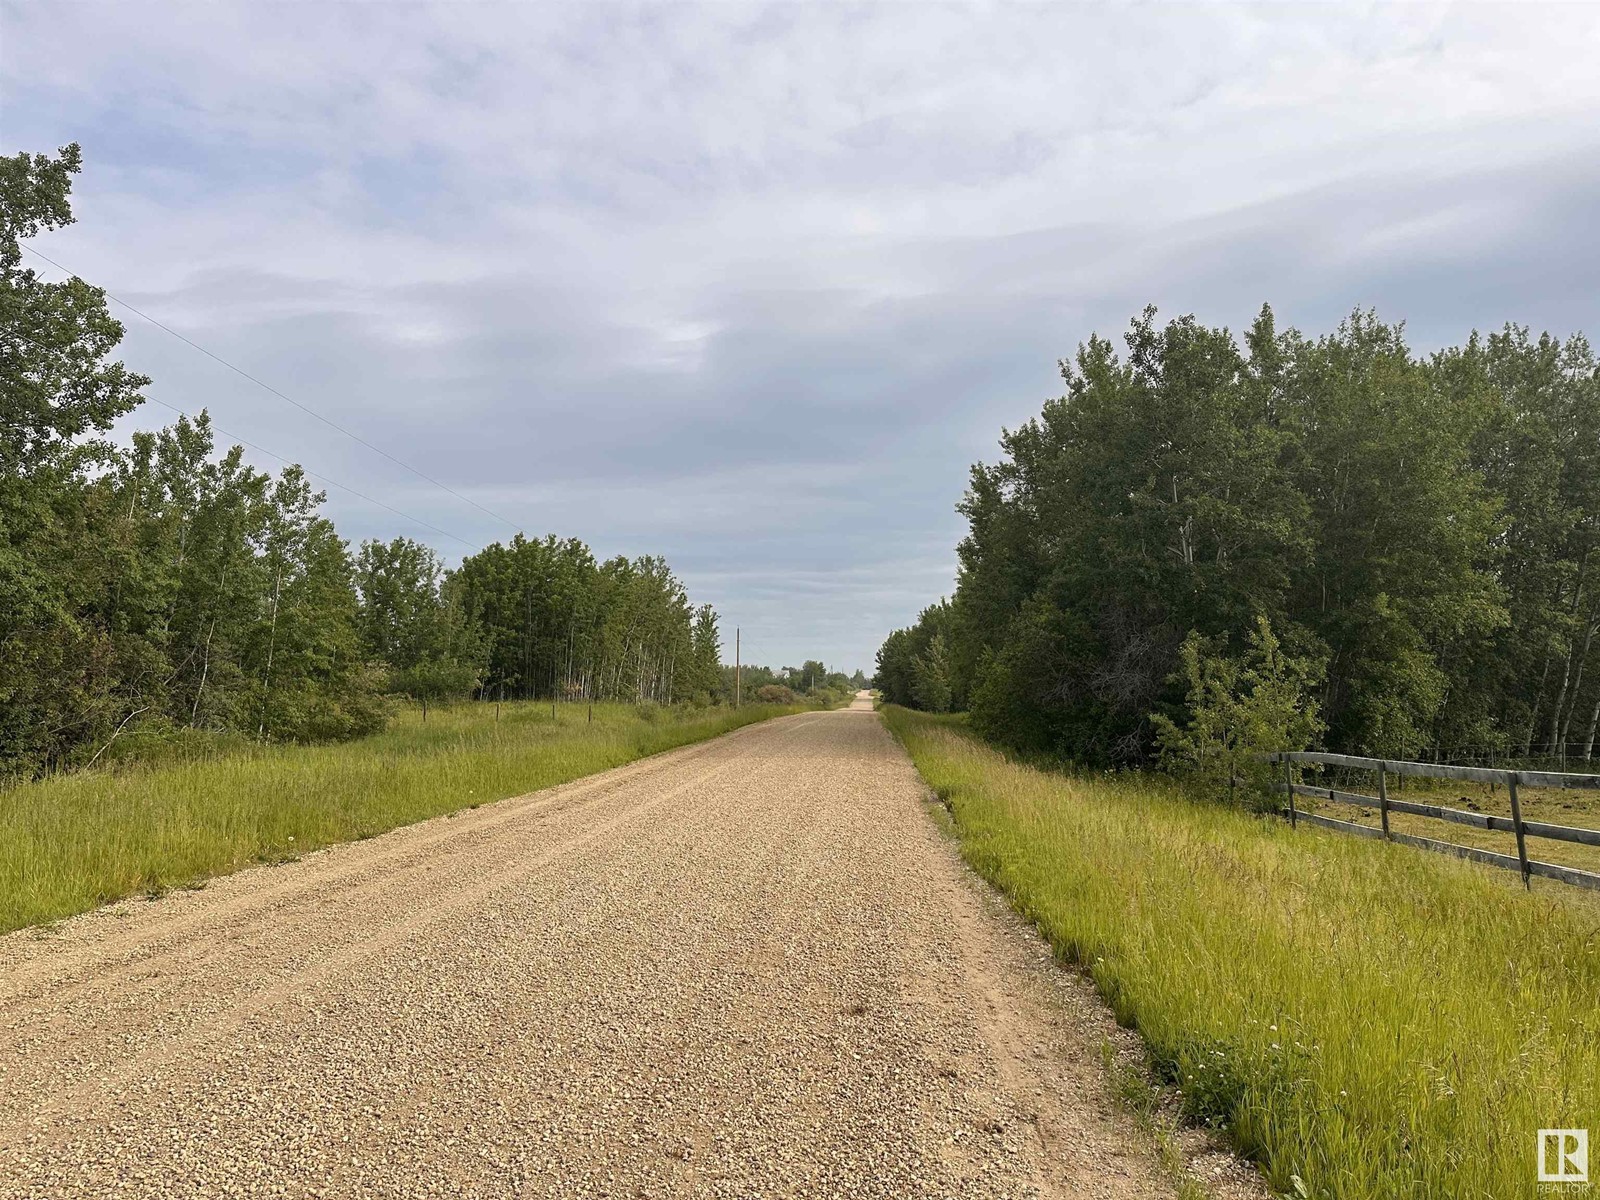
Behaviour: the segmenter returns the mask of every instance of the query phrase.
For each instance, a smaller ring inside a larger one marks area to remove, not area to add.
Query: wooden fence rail
[[[1533,837],[1600,847],[1600,830],[1523,820],[1519,797],[1519,787],[1600,790],[1600,775],[1537,771],[1521,771],[1378,759],[1311,752],[1275,752],[1261,756],[1265,761],[1282,764],[1285,778],[1272,789],[1288,798],[1287,815],[1293,825],[1303,819],[1325,828],[1446,853],[1485,864],[1520,871],[1526,886],[1534,875],[1600,891],[1600,874],[1532,859],[1527,853],[1526,838]],[[1390,774],[1507,786],[1512,817],[1476,813],[1444,806],[1393,799],[1388,794],[1387,779]],[[1517,845],[1516,857],[1445,841],[1390,831],[1390,816],[1395,811],[1514,835]],[[1342,767],[1376,772],[1377,796],[1293,782],[1294,765]],[[1299,796],[1377,810],[1382,824],[1378,828],[1299,810],[1294,799]]]

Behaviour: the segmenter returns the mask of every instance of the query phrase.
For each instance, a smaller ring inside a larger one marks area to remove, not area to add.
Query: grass
[[[424,724],[415,709],[401,713],[384,733],[352,743],[318,746],[225,745],[216,753],[65,775],[0,791],[0,932],[65,917],[130,895],[155,895],[254,863],[286,860],[331,843],[368,837],[405,824],[550,786],[800,709],[768,706],[707,710],[639,709],[625,705],[595,705],[592,725],[583,706],[564,707],[554,721],[548,703],[505,704],[498,723],[492,704],[432,707]]]
[[[1188,798],[1164,779],[1133,776],[1072,776],[1021,766],[965,734],[959,722],[889,708],[885,717],[929,784],[951,809],[966,858],[1042,929],[1062,959],[1085,967],[1121,1022],[1139,1030],[1161,1075],[1179,1088],[1187,1117],[1223,1126],[1282,1194],[1328,1200],[1416,1197],[1498,1200],[1536,1196],[1535,1139],[1540,1127],[1600,1129],[1600,906],[1590,894],[1552,884],[1526,894],[1515,875],[1420,851],[1303,827]]]
[[[1187,1169],[1184,1153],[1178,1141],[1179,1125],[1174,1115],[1168,1112],[1167,1095],[1151,1079],[1147,1064],[1134,1064],[1125,1060],[1110,1040],[1101,1042],[1101,1061],[1114,1097],[1122,1108],[1133,1116],[1138,1126],[1154,1144],[1159,1162],[1174,1186],[1176,1200],[1207,1200],[1207,1194]]]

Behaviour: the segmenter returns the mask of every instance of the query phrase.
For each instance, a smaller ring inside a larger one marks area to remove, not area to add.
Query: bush
[[[797,703],[797,697],[793,690],[786,686],[774,684],[767,684],[755,690],[754,698],[758,703],[780,705],[791,705]]]
[[[1192,631],[1180,648],[1181,671],[1173,680],[1187,683],[1185,722],[1181,725],[1162,714],[1153,714],[1162,765],[1215,794],[1229,787],[1230,778],[1249,782],[1248,794],[1263,794],[1270,780],[1271,766],[1258,758],[1262,752],[1306,749],[1324,730],[1317,703],[1306,694],[1321,678],[1319,663],[1285,653],[1265,616],[1260,616],[1243,657],[1226,656],[1226,638],[1206,639]]]
[[[930,640],[927,650],[913,661],[913,693],[919,707],[926,711],[937,713],[948,712],[952,705],[952,692],[946,642],[942,633],[936,633]]]
[[[88,749],[74,766],[82,766],[99,750],[98,767],[162,764],[210,759],[221,754],[247,752],[255,741],[242,731],[192,728],[163,716],[129,727],[125,733],[99,748]]]
[[[1085,968],[1122,1023],[1141,1032],[1159,1073],[1182,1088],[1176,1098],[1190,1118],[1224,1124],[1238,1149],[1262,1163],[1274,1194],[1323,1200],[1535,1200],[1532,1129],[1593,1124],[1600,1071],[1599,971],[1592,897],[1560,884],[1526,893],[1511,874],[1412,849],[1260,819],[1215,803],[1196,803],[1169,780],[1138,774],[1065,776],[1028,768],[968,738],[951,722],[890,707],[886,719],[928,784],[950,807],[965,857],[1039,927],[1061,958]]]
[[[472,664],[448,657],[427,657],[409,667],[392,671],[389,676],[389,688],[420,701],[436,701],[466,698],[477,690],[481,683],[479,670]]]

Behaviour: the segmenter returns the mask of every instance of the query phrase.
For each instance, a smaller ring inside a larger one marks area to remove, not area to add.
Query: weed
[[[564,782],[794,710],[752,706],[740,710],[657,708],[645,716],[626,705],[595,705],[593,722],[550,722],[548,703],[504,704],[498,725],[493,706],[466,704],[431,708],[425,725],[415,713],[401,714],[388,731],[338,746],[233,745],[214,754],[192,753],[146,765],[124,763],[111,770],[59,775],[0,791],[0,932],[62,917],[138,893],[154,899],[177,887],[259,862],[280,864],[331,843],[367,838],[402,825]]]
[[[1404,848],[1285,824],[1190,798],[1164,779],[1136,775],[1070,777],[1020,764],[964,735],[959,725],[889,708],[885,717],[931,786],[948,800],[965,857],[1037,924],[1062,960],[1085,968],[1121,1023],[1139,1030],[1157,1078],[1175,1083],[1187,1119],[1221,1126],[1240,1151],[1260,1162],[1277,1192],[1317,1200],[1424,1197],[1454,1200],[1536,1197],[1534,1134],[1540,1128],[1600,1128],[1600,953],[1594,897],[1554,886],[1525,893],[1514,875]]]

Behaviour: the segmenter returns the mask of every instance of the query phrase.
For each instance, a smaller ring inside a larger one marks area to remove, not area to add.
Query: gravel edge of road
[[[254,867],[215,880],[218,895],[173,896],[149,905],[135,899],[69,919],[70,928],[37,940],[23,931],[0,940],[0,967],[8,963],[22,971],[6,979],[8,989],[29,992],[37,984],[49,989],[51,1008],[60,994],[47,978],[55,977],[73,995],[71,1018],[94,1030],[82,1050],[71,1044],[83,1086],[66,1098],[53,1086],[40,1092],[59,1098],[29,1115],[29,1126],[88,1131],[102,1152],[106,1137],[126,1141],[130,1152],[149,1139],[196,1127],[196,1113],[230,1113],[234,1124],[281,1091],[274,1072],[280,1062],[300,1062],[304,1046],[318,1042],[317,1025],[283,1026],[261,1018],[267,1010],[286,1007],[319,1023],[329,1013],[330,1044],[377,1073],[344,1072],[334,1100],[375,1103],[393,1042],[340,1015],[376,1013],[373,1029],[411,1028],[412,1017],[436,1024],[454,1008],[423,1007],[401,1026],[380,999],[406,990],[398,986],[419,965],[468,944],[486,968],[506,967],[493,926],[524,908],[531,914],[557,913],[524,896],[522,880],[541,880],[540,889],[564,897],[568,886],[544,874],[557,853],[621,865],[617,879],[660,886],[680,869],[655,867],[639,875],[656,844],[675,851],[665,862],[700,863],[717,844],[787,858],[784,842],[746,837],[743,824],[729,824],[748,801],[723,781],[754,770],[765,770],[769,796],[774,767],[761,764],[815,762],[817,752],[842,753],[820,730],[839,719],[820,712],[760,723],[543,790],[407,825],[372,840],[335,844],[294,864],[274,865],[275,880]],[[797,842],[819,863],[843,854],[845,887],[815,894],[810,927],[796,908],[787,924],[761,932],[747,948],[734,936],[731,979],[750,966],[753,989],[740,984],[726,1015],[747,1023],[803,1000],[822,1020],[815,1033],[772,1039],[779,1058],[763,1059],[764,1049],[710,1049],[727,1043],[704,1035],[717,1025],[720,1009],[682,1026],[699,1035],[674,1034],[697,1048],[694,1062],[716,1068],[720,1055],[781,1069],[767,1079],[780,1084],[792,1069],[813,1083],[855,1080],[854,1105],[871,1096],[832,1162],[862,1169],[879,1153],[872,1131],[892,1128],[898,1102],[912,1104],[900,1129],[907,1147],[918,1143],[936,1156],[947,1153],[925,1139],[949,1120],[956,1134],[977,1140],[945,1143],[953,1163],[990,1170],[1007,1161],[1032,1162],[1039,1191],[993,1191],[993,1175],[982,1194],[1044,1196],[1175,1196],[1181,1200],[1255,1200],[1263,1190],[1222,1190],[1213,1177],[1202,1192],[1172,1172],[1156,1138],[1136,1113],[1121,1104],[1113,1069],[1099,1048],[1119,1038],[1141,1047],[1137,1034],[1118,1029],[1089,981],[1061,970],[1044,939],[965,860],[940,807],[903,748],[879,720],[862,750],[860,774],[820,774],[840,780],[838,797],[827,801],[809,795],[819,772],[801,767],[797,811],[817,818],[831,812],[835,837],[819,842],[825,824],[811,827],[810,840]],[[635,936],[622,909],[617,926],[593,925],[588,902],[603,902],[604,892],[580,881],[593,875],[566,871],[579,885],[552,926],[529,924],[558,951],[574,938],[600,937],[624,944]],[[151,1129],[127,1122],[148,1091],[144,1084],[170,1076],[188,1080],[191,1063],[213,1062],[220,1074],[203,1092],[178,1088],[177,1101],[194,1109],[185,1124],[168,1114]],[[898,829],[892,840],[901,867],[910,867],[886,894],[882,867],[861,856],[862,845]],[[743,858],[726,901],[748,893],[756,921],[762,897],[773,890]],[[868,990],[855,1007],[841,1008],[831,964],[860,969]],[[697,797],[665,840],[650,831],[639,814],[681,805],[681,793]],[[437,901],[418,915],[386,915],[382,906],[414,884]],[[165,995],[192,965],[211,975],[182,1006],[167,1014]],[[373,932],[352,934],[352,925],[325,920],[321,896],[331,897]],[[160,1043],[127,1058],[117,1040],[126,1032],[159,1034]],[[252,988],[217,985],[229,962],[250,963]],[[791,993],[774,985],[772,971],[810,972],[810,988]],[[905,1093],[899,1068],[922,1065],[929,1088]],[[13,996],[15,1033],[33,1029],[26,995]],[[871,984],[900,977],[910,990],[884,994],[896,998],[885,1008]],[[700,1144],[672,1171],[687,1180],[702,1171]],[[833,1093],[808,1093],[798,1112],[826,1124],[818,1098]],[[462,1062],[494,1065],[479,1042],[464,1042]],[[130,917],[127,943],[100,944],[101,936]],[[672,907],[670,919],[695,930],[694,904]],[[494,1008],[495,988],[462,991],[461,997]],[[330,1111],[328,1119],[375,1122],[349,1106]],[[113,994],[103,969],[136,986]],[[600,843],[613,828],[631,831],[618,847]],[[816,913],[848,919],[819,933]],[[597,1092],[587,1097],[588,1110],[602,1112],[610,1102]],[[350,987],[328,983],[362,963]],[[861,896],[877,895],[886,907],[861,907]],[[482,884],[458,870],[464,863],[483,875]],[[102,1154],[93,1169],[103,1172],[114,1164]],[[371,1171],[379,1166],[353,1165],[340,1171]],[[726,841],[704,833],[733,830]],[[772,1100],[801,1099],[778,1090]],[[923,1159],[921,1168],[937,1167],[939,1159]],[[41,949],[49,960],[28,964]],[[942,1006],[950,1020],[929,1015]],[[142,1005],[158,1013],[152,1025]]]
[[[1103,1048],[1101,1071],[1107,1094],[1136,1127],[1178,1191],[1179,1200],[1279,1200],[1254,1162],[1237,1154],[1223,1133],[1184,1119],[1174,1086],[1156,1077],[1140,1032],[1119,1023],[1085,968],[1060,961],[1041,931],[966,860],[959,828],[947,803],[919,775],[924,811],[962,863],[964,880],[996,925],[1024,950],[1020,957],[1029,971],[1036,972],[1057,1009],[1085,1040],[1098,1042]]]
[[[0,928],[0,968],[4,968],[6,942],[21,939],[45,940],[71,930],[76,924],[112,913],[124,914],[144,904],[178,894],[200,892],[224,880],[310,860],[342,848],[460,818],[468,814],[536,797],[554,796],[598,778],[672,756],[692,752],[718,740],[775,722],[834,710],[820,709],[773,715],[634,758],[612,766],[601,766],[561,781],[491,799],[465,801],[451,809],[368,832],[310,845],[297,852],[242,861],[181,883],[129,893],[88,908],[13,928]]]

